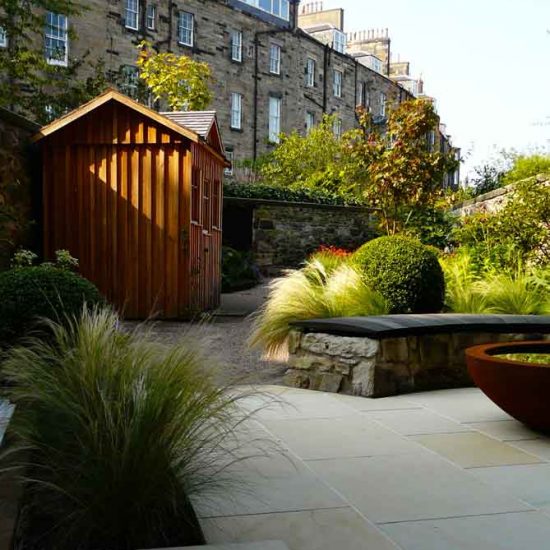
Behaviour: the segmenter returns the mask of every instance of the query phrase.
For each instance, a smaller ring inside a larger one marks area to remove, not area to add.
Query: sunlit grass
[[[275,280],[270,285],[268,298],[263,306],[255,316],[252,333],[249,342],[251,346],[261,347],[270,355],[284,354],[291,329],[291,322],[316,318],[325,318],[345,316],[379,315],[388,313],[388,307],[381,295],[367,286],[358,271],[353,267],[345,263],[331,271],[319,261],[313,260],[306,265],[304,269],[289,272],[283,277]]]

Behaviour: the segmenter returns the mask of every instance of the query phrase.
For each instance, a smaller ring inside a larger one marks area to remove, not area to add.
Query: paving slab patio
[[[246,412],[257,411],[242,434],[244,457],[255,434],[269,444],[265,452],[241,460],[229,470],[233,488],[207,500],[195,502],[209,544],[281,541],[291,550],[386,550],[398,548],[405,550],[519,549],[524,550],[546,548],[550,539],[550,439],[517,423],[475,388],[419,393],[377,400],[263,385],[260,394],[246,397],[242,405]]]

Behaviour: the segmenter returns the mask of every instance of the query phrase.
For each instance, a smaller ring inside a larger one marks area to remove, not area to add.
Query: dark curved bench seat
[[[344,336],[363,336],[374,339],[392,338],[438,334],[457,333],[474,333],[479,332],[497,334],[524,333],[533,333],[550,334],[550,316],[521,315],[471,314],[441,314],[402,314],[360,317],[349,317],[305,320],[292,323],[293,326],[306,333],[313,332]]]

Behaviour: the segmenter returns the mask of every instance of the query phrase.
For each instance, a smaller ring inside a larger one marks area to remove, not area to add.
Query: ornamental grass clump
[[[388,313],[388,305],[381,295],[367,285],[358,270],[344,262],[330,272],[321,261],[310,260],[303,269],[288,272],[285,276],[272,282],[267,300],[263,306],[255,316],[253,324],[253,330],[249,341],[250,345],[263,348],[269,356],[277,356],[286,352],[289,335],[292,329],[291,323],[295,321],[319,318],[376,315]]]
[[[119,318],[111,310],[84,310],[81,317],[62,324],[46,322],[53,338],[27,340],[25,347],[12,348],[2,366],[2,373],[9,385],[10,398],[17,406],[9,431],[10,445],[3,457],[5,468],[18,471],[25,490],[20,524],[27,550],[129,550],[203,543],[203,538],[190,503],[190,497],[215,489],[222,483],[219,458],[233,439],[233,430],[242,421],[235,404],[236,398],[214,384],[201,355],[185,340],[170,346],[153,341],[144,329],[124,333],[118,330]]]

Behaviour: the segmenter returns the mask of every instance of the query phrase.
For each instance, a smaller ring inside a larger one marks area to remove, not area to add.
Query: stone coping
[[[285,207],[308,208],[332,210],[345,210],[350,211],[374,213],[380,209],[375,208],[349,205],[329,204],[309,202],[297,202],[268,199],[252,198],[242,197],[224,196],[224,202],[237,202],[251,205],[249,206],[260,205],[267,205]]]
[[[457,333],[477,333],[481,332],[494,334],[511,333],[537,333],[550,334],[550,315],[501,315],[489,314],[485,315],[440,313],[436,314],[401,314],[358,317],[348,317],[321,319],[315,319],[293,322],[292,326],[304,333],[314,332],[342,336],[362,336],[375,339]]]

